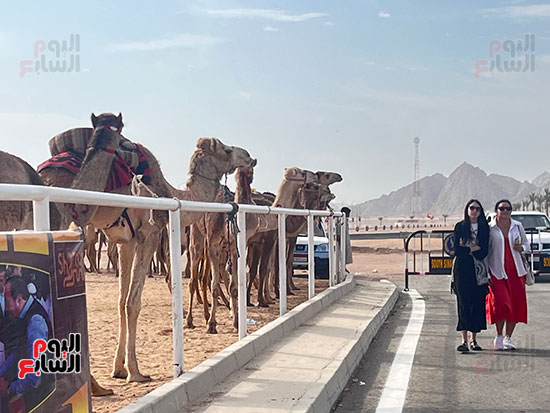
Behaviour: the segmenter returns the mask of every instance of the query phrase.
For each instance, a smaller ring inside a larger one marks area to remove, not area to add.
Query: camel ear
[[[215,153],[218,149],[218,140],[214,138],[209,138],[203,137],[198,140],[197,144],[197,148],[203,150],[204,152]]]
[[[91,118],[92,126],[95,128],[97,124],[98,119],[93,112],[91,115]]]

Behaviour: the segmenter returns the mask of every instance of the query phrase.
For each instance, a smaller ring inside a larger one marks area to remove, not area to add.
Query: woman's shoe
[[[457,351],[462,352],[469,352],[469,348],[468,347],[467,342],[462,342],[462,344],[457,347]]]
[[[500,351],[504,350],[503,343],[503,336],[501,335],[497,335],[494,340],[494,344],[493,349],[496,351]]]
[[[511,338],[510,336],[505,336],[503,340],[503,346],[504,350],[512,350],[512,351],[516,350],[516,346],[512,343]]]
[[[478,344],[476,340],[470,342],[470,349],[473,351],[482,351],[482,349]]]

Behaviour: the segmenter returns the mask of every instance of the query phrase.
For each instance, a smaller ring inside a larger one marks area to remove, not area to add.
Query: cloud
[[[106,50],[111,52],[122,51],[148,51],[161,50],[175,48],[195,48],[220,44],[227,42],[227,40],[225,39],[204,35],[184,33],[185,34],[179,34],[168,38],[155,40],[131,42],[119,43],[112,44],[107,46]]]
[[[243,8],[239,9],[229,9],[207,10],[207,14],[227,18],[244,18],[253,19],[255,18],[264,19],[282,22],[301,22],[317,18],[329,16],[326,13],[314,12],[299,14],[290,14],[287,10],[273,9],[260,9]]]
[[[535,4],[537,5],[514,6],[486,9],[482,10],[486,13],[502,15],[510,17],[550,17],[550,4]]]
[[[335,26],[335,23],[331,21],[327,21],[322,23],[325,25],[328,26]]]
[[[391,17],[390,13],[389,13],[385,11],[380,11],[378,14],[379,17],[384,18],[389,18]]]
[[[264,31],[269,32],[278,32],[279,30],[279,29],[274,27],[268,26],[267,25],[264,29]]]

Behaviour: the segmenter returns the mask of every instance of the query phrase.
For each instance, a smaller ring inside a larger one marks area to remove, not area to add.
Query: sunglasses
[[[469,209],[473,211],[480,211],[481,209],[481,207],[477,206],[469,206]]]
[[[500,211],[512,211],[512,207],[498,207],[497,209]]]

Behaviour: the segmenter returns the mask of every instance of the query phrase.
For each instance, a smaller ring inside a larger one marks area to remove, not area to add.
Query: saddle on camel
[[[37,168],[39,172],[47,168],[62,168],[71,172],[76,175],[80,170],[88,144],[93,132],[94,128],[73,128],[53,137],[49,142],[49,146],[52,157],[41,164]],[[110,149],[103,150],[117,154],[104,191],[109,192],[122,186],[129,185],[135,175],[140,175],[143,183],[148,184],[150,181],[150,173],[148,164],[143,150],[139,144],[136,144],[125,138],[124,138],[118,151],[114,151]],[[118,129],[114,126],[99,126],[99,128],[109,128],[120,133],[120,129]]]

